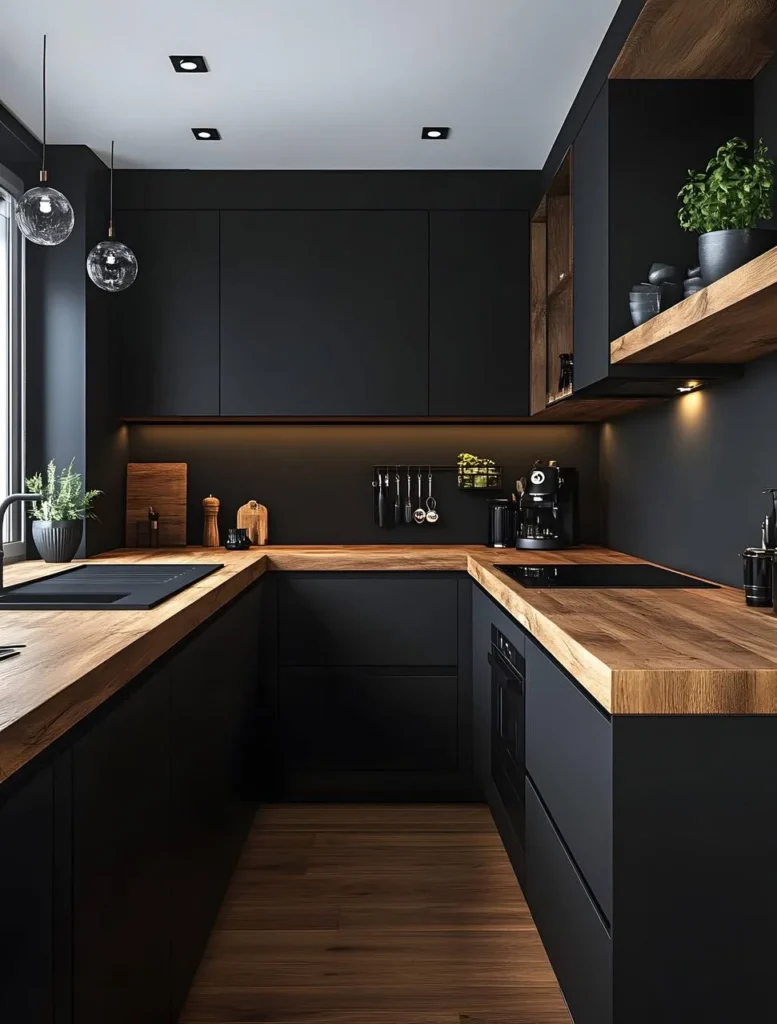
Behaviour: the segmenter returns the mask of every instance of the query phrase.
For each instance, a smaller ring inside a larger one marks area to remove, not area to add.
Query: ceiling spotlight
[[[697,381],[689,381],[686,385],[682,386],[678,386],[676,390],[680,393],[687,393],[692,391],[700,387],[700,383]]]
[[[438,126],[436,127],[422,127],[422,139],[436,140],[447,139],[451,128]]]
[[[221,135],[217,128],[191,128],[192,132],[197,140],[202,141],[221,141]]]
[[[170,55],[170,60],[176,73],[207,73],[209,70],[205,58],[200,55]]]

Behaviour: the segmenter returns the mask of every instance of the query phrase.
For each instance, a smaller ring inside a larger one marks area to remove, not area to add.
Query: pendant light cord
[[[41,170],[43,175],[45,175],[46,154],[47,118],[46,77],[47,51],[47,34],[43,35],[43,54],[42,91],[43,113],[42,166]]]
[[[114,163],[114,142],[112,139],[111,148],[110,179],[109,200],[109,221],[108,238],[113,239],[113,185]]]

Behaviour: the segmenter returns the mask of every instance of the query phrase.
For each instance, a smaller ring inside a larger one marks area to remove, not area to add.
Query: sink
[[[0,592],[0,609],[79,610],[139,610],[150,609],[223,567],[222,564],[131,564],[89,564],[76,566],[40,580],[16,585]]]

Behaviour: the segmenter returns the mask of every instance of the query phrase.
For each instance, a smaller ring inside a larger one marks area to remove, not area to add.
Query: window
[[[0,498],[22,489],[23,477],[23,268],[22,256],[23,240],[15,225],[15,203],[22,190],[20,181],[0,166]],[[18,503],[7,512],[2,540],[7,558],[22,557],[24,553],[24,521],[21,507]]]

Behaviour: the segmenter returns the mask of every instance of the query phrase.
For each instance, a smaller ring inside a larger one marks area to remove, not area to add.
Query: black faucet
[[[41,494],[30,494],[18,493],[9,495],[0,504],[0,592],[4,591],[3,573],[4,553],[2,543],[2,538],[4,534],[4,521],[6,511],[10,505],[18,501],[32,502],[41,500]]]

